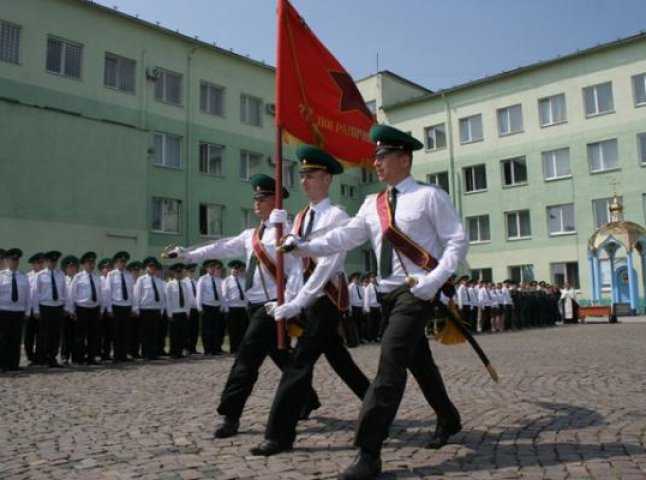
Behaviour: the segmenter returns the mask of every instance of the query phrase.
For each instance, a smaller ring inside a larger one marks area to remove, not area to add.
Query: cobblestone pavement
[[[170,361],[51,370],[35,369],[0,376],[0,479],[165,479],[169,480],[218,479],[305,479],[334,478],[355,454],[350,442],[360,403],[333,373],[323,358],[317,366],[314,383],[324,405],[300,426],[294,451],[269,458],[251,456],[247,450],[262,440],[265,421],[279,373],[270,361],[264,363],[259,381],[243,415],[240,434],[227,440],[214,440],[211,435],[218,421],[215,406],[233,360],[231,356]],[[640,324],[578,325],[478,337],[502,378],[495,385],[468,346],[431,345],[452,397],[462,414],[464,430],[438,452],[422,448],[434,426],[434,417],[414,381],[409,381],[403,402],[383,452],[384,478],[565,479],[646,479],[646,321]],[[378,345],[364,345],[351,352],[370,377],[375,373]]]

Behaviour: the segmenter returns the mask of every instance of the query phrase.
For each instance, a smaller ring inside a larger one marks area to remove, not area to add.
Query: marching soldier
[[[221,273],[223,265],[221,261],[217,259],[208,259],[203,262],[203,266],[207,272],[198,280],[197,287],[197,296],[196,301],[202,320],[202,341],[205,355],[219,355],[223,354],[222,345],[225,328],[225,312],[227,308],[227,304],[223,294]]]
[[[165,289],[166,303],[166,315],[168,316],[170,329],[170,356],[173,358],[180,358],[184,357],[183,351],[186,344],[188,322],[192,293],[183,280],[185,267],[184,263],[174,263],[169,269],[173,278],[166,283]]]
[[[38,331],[39,324],[34,316],[31,307],[27,317],[24,339],[24,346],[26,355],[30,366],[41,364],[43,360],[42,349],[42,343],[41,336]],[[30,292],[33,291],[36,274],[44,268],[44,252],[38,252],[30,257],[28,261],[31,265],[33,269],[27,275],[30,287]],[[31,298],[30,300],[30,308],[31,306]]]
[[[165,282],[158,276],[163,266],[154,256],[148,256],[142,262],[146,272],[138,278],[133,290],[134,300],[134,314],[139,317],[140,329],[140,336],[142,344],[142,355],[145,360],[157,360],[160,353],[160,342],[165,342],[165,336],[160,340],[162,316],[162,312],[166,307]]]
[[[244,270],[245,264],[239,260],[232,260],[228,265],[231,270],[231,274],[224,279],[223,286],[223,292],[229,311],[227,317],[227,328],[229,335],[230,353],[236,353],[242,340],[248,324],[248,320],[246,308],[247,304],[247,300],[242,287],[240,279],[241,274]]]
[[[186,347],[188,354],[197,354],[197,343],[200,332],[200,316],[197,304],[197,296],[196,281],[194,277],[197,267],[197,263],[191,263],[186,265],[185,277],[183,280],[187,288],[190,289],[191,294],[189,304],[190,308],[188,321]]]
[[[29,278],[18,269],[22,252],[19,248],[11,248],[4,252],[6,269],[0,270],[0,368],[2,372],[19,370],[22,327],[27,316],[31,310],[31,298]]]
[[[106,285],[108,301],[107,310],[108,314],[111,318],[112,328],[113,357],[112,358],[113,363],[128,361],[127,353],[128,351],[128,333],[130,325],[130,321],[133,316],[133,282],[132,275],[125,270],[126,264],[130,257],[129,253],[124,251],[119,251],[112,258],[114,269],[108,273]]]

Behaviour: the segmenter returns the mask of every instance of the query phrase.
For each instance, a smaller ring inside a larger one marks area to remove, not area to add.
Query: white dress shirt
[[[406,283],[407,274],[428,275],[430,281],[429,288],[439,289],[457,268],[460,262],[465,258],[468,247],[468,241],[461,222],[446,193],[439,188],[419,183],[410,175],[394,187],[398,190],[395,222],[398,228],[438,261],[436,268],[427,273],[423,268],[416,265],[402,253],[398,255],[393,251],[392,274],[386,278],[380,277],[378,289],[386,293]],[[346,225],[333,230],[322,236],[298,246],[303,253],[318,256],[349,250],[370,240],[377,259],[380,258],[382,243],[382,231],[376,205],[376,195],[370,195],[365,200],[356,216]],[[400,262],[400,256],[404,263],[405,269]]]
[[[459,308],[461,309],[465,306],[472,306],[471,299],[471,294],[468,290],[468,287],[464,284],[460,284],[457,289],[456,292],[458,303]]]
[[[371,281],[364,289],[364,311],[369,312],[371,308],[379,308],[380,304],[377,297],[377,290],[375,285]]]
[[[29,278],[23,273],[19,271],[12,272],[9,268],[0,271],[0,310],[5,311],[13,311],[11,312],[22,311],[27,315],[31,310],[31,288]],[[15,274],[16,286],[17,300],[13,302],[12,295],[12,286],[14,273]]]
[[[94,308],[98,306],[103,306],[102,302],[104,298],[101,289],[101,281],[99,276],[96,272],[89,273],[82,271],[74,276],[71,282],[66,304],[66,309],[69,313],[73,313],[76,306],[87,308]],[[90,277],[94,283],[96,298],[94,301],[92,298],[92,290]]]
[[[247,304],[247,299],[244,293],[244,285],[245,279],[241,274],[237,277],[233,275],[229,275],[224,279],[222,288],[224,297],[227,303],[229,308],[244,308]],[[242,298],[241,295],[241,290],[242,292]]]
[[[166,282],[157,276],[146,273],[140,276],[136,282],[133,291],[134,297],[133,306],[133,310],[136,314],[141,310],[164,310],[166,306],[165,286]],[[155,298],[155,289],[157,290],[158,298]]]
[[[223,281],[220,277],[214,276],[207,273],[199,278],[197,285],[197,307],[200,312],[203,310],[203,305],[206,305],[215,307],[219,306],[223,310],[227,310],[227,303],[224,294],[222,285]],[[215,283],[215,290],[217,293],[217,298],[215,294],[213,286]]]
[[[197,309],[196,297],[197,295],[197,288],[196,286],[197,282],[190,276],[186,276],[182,281],[185,285],[187,289],[189,289],[191,293],[189,309]]]
[[[32,308],[35,315],[40,314],[40,305],[53,307],[60,306],[64,306],[66,302],[66,284],[65,275],[59,270],[54,270],[54,277],[58,299],[54,301],[51,277],[51,270],[46,268],[37,273],[35,277],[32,294]]]
[[[123,270],[114,269],[108,273],[105,285],[106,290],[107,304],[106,308],[109,313],[112,313],[112,306],[114,305],[126,307],[127,306],[133,306],[133,278],[130,272]],[[126,287],[127,299],[124,299],[122,292],[122,274],[125,281]]]
[[[478,303],[481,308],[494,306],[494,302],[491,293],[489,289],[485,287],[480,287],[478,294]]]
[[[165,284],[166,311],[168,318],[171,319],[173,314],[184,313],[188,315],[190,311],[191,298],[193,297],[189,283],[188,287],[183,280],[179,281],[175,279],[172,279]],[[180,296],[179,289],[182,289],[184,300],[184,305],[180,306]]]
[[[364,287],[361,285],[353,282],[348,285],[350,304],[351,307],[363,308],[364,304],[364,298],[365,296],[364,291]]]

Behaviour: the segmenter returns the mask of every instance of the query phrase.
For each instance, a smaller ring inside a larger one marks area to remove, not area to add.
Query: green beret
[[[254,198],[260,198],[268,196],[273,196],[276,192],[276,184],[275,180],[271,177],[265,174],[256,174],[250,179],[254,193]],[[289,198],[289,193],[283,186],[282,191],[282,197],[285,199]]]
[[[100,270],[106,267],[106,266],[111,268],[113,265],[112,259],[108,257],[104,257],[106,258],[102,258],[98,263],[98,269]]]
[[[186,265],[186,270],[191,271],[193,271],[197,269],[198,265],[197,263],[190,263]]]
[[[361,278],[361,272],[353,272],[352,274],[351,272],[350,279],[354,279],[356,277]]]
[[[304,172],[312,170],[323,170],[333,175],[340,174],[344,171],[343,166],[333,157],[323,150],[313,145],[304,144],[298,146],[296,153],[297,157],[301,163],[300,172]]]
[[[156,257],[152,256],[147,256],[149,257],[144,258],[142,262],[144,267],[153,266],[158,269],[161,269],[162,267],[161,263],[158,261]]]
[[[143,265],[142,262],[136,261],[132,261],[134,262],[131,262],[126,265],[126,270],[130,271],[135,270],[141,270],[143,269]]]
[[[7,258],[15,258],[20,259],[23,255],[23,251],[18,248],[11,248],[4,252],[4,257]]]
[[[90,251],[85,253],[80,257],[80,261],[81,263],[85,263],[87,261],[94,261],[97,259],[97,255],[94,251]]]
[[[75,265],[76,266],[80,265],[79,264],[79,258],[73,255],[68,255],[61,260],[61,264],[63,267]]]
[[[383,153],[393,150],[399,150],[409,152],[422,149],[424,145],[419,141],[408,134],[388,125],[382,125],[376,124],[371,127],[370,134],[370,138],[377,146],[377,152],[383,151]]]
[[[228,263],[228,267],[231,268],[243,268],[245,267],[245,263],[240,260],[233,260]]]
[[[130,258],[130,254],[128,252],[124,251],[119,251],[113,255],[112,260],[115,261],[119,260],[123,260],[127,262]]]
[[[223,267],[223,264],[221,260],[217,259],[208,259],[203,262],[203,267],[205,268],[212,265],[219,267]]]
[[[42,252],[38,252],[34,254],[29,258],[28,263],[34,264],[32,263],[42,262],[44,259],[44,253]]]
[[[62,255],[60,251],[49,251],[44,254],[44,258],[47,260],[54,261],[58,261],[61,256]]]
[[[457,281],[459,282],[464,281],[469,281],[470,279],[471,278],[467,275],[462,275],[464,276],[459,277]]]
[[[175,272],[179,272],[183,271],[186,267],[187,266],[183,263],[179,262],[172,264],[169,268],[169,270]]]

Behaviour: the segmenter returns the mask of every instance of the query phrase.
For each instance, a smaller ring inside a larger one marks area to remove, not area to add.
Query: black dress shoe
[[[363,450],[360,450],[355,457],[353,461],[339,476],[339,480],[370,480],[376,478],[381,472],[382,467],[380,457],[371,454]]]
[[[447,444],[450,436],[455,434],[461,431],[462,427],[459,425],[452,427],[447,427],[439,425],[438,426],[431,440],[427,443],[426,448],[431,449],[438,449],[442,447]]]
[[[299,416],[299,420],[305,420],[309,419],[311,412],[321,407],[321,402],[317,399],[313,401],[308,399],[301,409]]]
[[[267,439],[257,446],[250,449],[251,455],[262,456],[270,456],[275,455],[282,452],[288,451],[292,449],[292,443],[283,443],[273,440]]]
[[[239,425],[239,421],[240,420],[225,416],[223,423],[215,430],[214,435],[215,438],[227,438],[233,436],[238,433]]]

